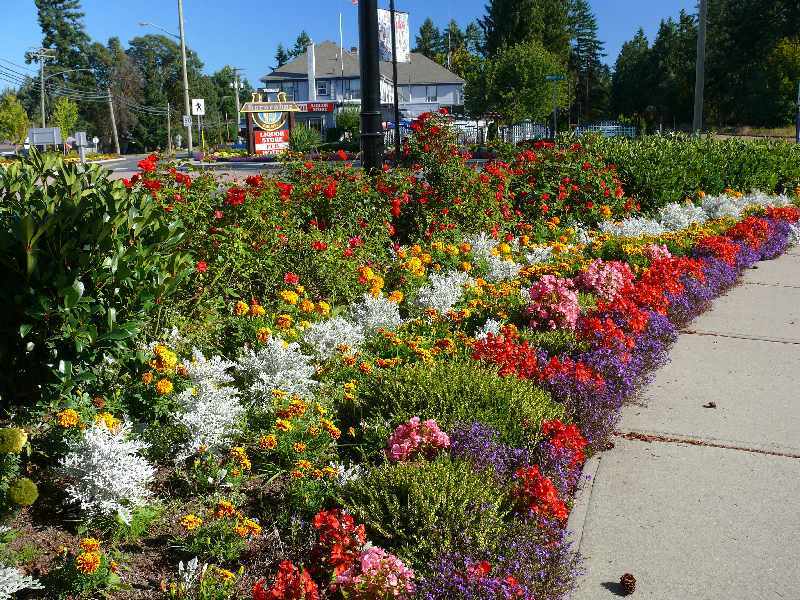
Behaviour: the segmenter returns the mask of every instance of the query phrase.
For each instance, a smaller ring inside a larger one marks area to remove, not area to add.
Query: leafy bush
[[[471,465],[465,462],[444,459],[433,462],[386,464],[372,469],[363,476],[346,486],[342,493],[342,504],[356,519],[367,527],[369,539],[377,545],[390,550],[418,571],[428,570],[432,558],[441,552],[455,547],[466,532],[478,546],[485,546],[503,527],[507,512],[503,505],[504,493],[481,473],[476,473]]]
[[[27,478],[19,478],[12,482],[9,486],[7,494],[10,501],[19,506],[29,506],[33,504],[38,497],[38,488],[34,482]]]
[[[736,139],[719,140],[712,137],[699,138],[682,135],[650,136],[634,140],[623,138],[595,138],[591,145],[604,155],[607,162],[615,165],[627,193],[641,202],[643,211],[652,211],[669,202],[679,202],[688,197],[694,197],[699,190],[716,196],[728,188],[745,192],[759,190],[769,193],[795,189],[800,183],[800,146],[781,141],[748,141]]]
[[[417,416],[423,419],[434,418],[443,430],[450,431],[455,424],[479,421],[498,430],[504,442],[520,446],[529,443],[536,437],[540,421],[561,416],[562,408],[551,401],[548,393],[529,382],[513,378],[499,377],[496,371],[478,366],[474,361],[445,361],[432,365],[424,364],[402,367],[368,379],[359,389],[358,403],[344,407],[344,423],[351,419],[356,425],[363,419],[368,423],[367,429],[377,428],[377,442],[384,444],[393,426]]]
[[[151,312],[171,295],[190,270],[188,257],[177,250],[183,236],[181,222],[164,220],[162,208],[144,190],[128,191],[121,183],[109,181],[109,172],[94,166],[87,168],[66,164],[59,155],[32,153],[30,157],[0,171],[0,195],[5,199],[0,209],[0,305],[4,306],[0,320],[0,361],[6,367],[0,375],[0,397],[13,398],[19,405],[37,400],[45,387],[60,380],[62,392],[79,383],[96,380],[103,363],[124,360],[132,354],[135,336],[141,331]]]
[[[360,133],[360,114],[358,109],[352,108],[340,110],[336,117],[336,127],[348,135],[350,140],[357,140]]]
[[[315,149],[321,144],[321,137],[318,131],[304,125],[297,125],[291,130],[289,137],[289,143],[292,151],[305,153]]]

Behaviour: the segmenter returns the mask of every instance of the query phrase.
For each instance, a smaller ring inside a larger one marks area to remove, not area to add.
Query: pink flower
[[[610,302],[615,300],[622,292],[632,284],[634,276],[628,264],[618,261],[604,261],[599,258],[591,262],[586,270],[580,275],[579,280],[581,284],[586,290],[591,292],[603,299]]]
[[[555,329],[560,328],[574,330],[577,322],[579,311],[578,295],[574,288],[572,280],[560,278],[550,275],[544,275],[541,280],[533,284],[530,290],[531,302],[526,311],[533,327],[542,326],[549,329]]]
[[[375,600],[389,598],[396,598],[402,600],[411,598],[415,591],[414,578],[416,574],[397,557],[376,546],[373,546],[362,551],[358,558],[348,569],[337,576],[332,588],[342,590],[345,596],[357,600]]]
[[[449,436],[440,430],[435,420],[431,419],[421,422],[419,417],[414,417],[407,422],[398,426],[389,439],[386,451],[388,459],[393,462],[401,462],[415,457],[421,453],[426,459],[431,459],[442,449],[449,448],[450,444]]]

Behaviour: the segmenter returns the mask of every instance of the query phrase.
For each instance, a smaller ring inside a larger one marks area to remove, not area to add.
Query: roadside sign
[[[58,145],[62,144],[61,128],[56,127],[54,128],[30,128],[28,134],[32,145]]]
[[[95,135],[92,139],[92,144],[96,146],[99,142],[100,141],[98,137],[96,136]]]
[[[205,116],[205,99],[191,99],[191,111],[192,115],[197,116]]]
[[[548,81],[561,81],[565,79],[565,76],[560,74],[556,74],[552,75],[548,75],[544,78]]]
[[[191,116],[187,115],[183,115],[182,119],[182,123],[184,127],[191,127],[192,125],[192,121]]]

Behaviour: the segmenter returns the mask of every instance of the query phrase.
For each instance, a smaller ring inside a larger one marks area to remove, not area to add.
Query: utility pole
[[[693,122],[693,131],[695,135],[699,135],[703,127],[704,88],[705,72],[705,62],[708,0],[700,0],[699,11],[700,9],[699,20],[696,65],[696,77]]]
[[[46,60],[55,60],[55,50],[46,48],[39,48],[32,52],[29,52],[28,56],[37,60],[40,65],[40,98],[41,120],[41,127],[46,128],[45,86],[45,82],[44,69]]]
[[[115,146],[115,150],[117,155],[121,154],[117,128],[114,109],[112,96],[110,86],[108,86],[107,91],[109,104],[110,116],[112,127],[113,138]]]
[[[391,37],[392,51],[393,85],[394,112],[395,130],[395,165],[399,164],[401,153],[401,138],[400,115],[399,102],[398,79],[397,49],[396,38],[396,21],[395,0],[390,0]]]
[[[180,41],[182,60],[182,69],[184,93],[185,115],[191,115],[191,111],[187,67],[185,38],[183,10],[183,0],[178,0],[179,25]],[[188,155],[191,158],[193,150],[192,128],[191,121],[186,128],[187,132]]]
[[[800,83],[798,83],[798,94],[797,101],[798,109],[796,123],[796,143],[800,145]]]
[[[361,97],[361,135],[362,165],[368,172],[374,172],[381,168],[383,160],[383,137],[381,124],[380,85],[378,46],[377,0],[360,0],[358,4],[359,26]]]
[[[171,125],[171,117],[170,106],[168,102],[166,106],[167,114],[166,112],[167,118],[167,150],[168,154],[172,154],[172,148]]]

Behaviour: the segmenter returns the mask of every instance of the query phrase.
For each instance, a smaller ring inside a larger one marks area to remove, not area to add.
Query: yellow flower
[[[202,525],[203,521],[201,518],[193,514],[188,514],[181,518],[180,523],[187,531],[192,531],[196,529]]]
[[[329,477],[331,478],[336,477],[337,473],[336,469],[330,466],[327,466],[323,468],[323,473]]]
[[[461,263],[460,267],[462,271],[466,272],[470,272],[473,268],[471,263],[466,261]]]
[[[299,442],[297,442],[293,444],[293,448],[295,452],[300,453],[306,452],[305,451],[307,447],[305,443]]]
[[[315,306],[313,302],[307,299],[303,299],[300,303],[299,309],[304,313],[311,313],[315,311]]]
[[[251,462],[244,448],[242,447],[233,447],[230,451],[230,457],[241,466],[242,469],[250,471],[251,467]]]
[[[291,431],[294,427],[290,421],[286,419],[278,419],[275,424],[276,429],[282,431],[287,432]]]
[[[600,211],[603,217],[608,218],[611,216],[612,212],[611,208],[607,205],[606,206],[605,204],[601,206]]]
[[[369,374],[371,373],[373,369],[372,365],[366,362],[362,362],[359,366],[359,370],[363,373],[365,374]]]
[[[79,546],[83,552],[97,552],[100,548],[101,542],[95,538],[85,538],[80,541]]]
[[[275,435],[271,435],[262,436],[259,440],[259,448],[263,450],[274,450],[277,446],[277,439]]]
[[[279,293],[283,301],[293,306],[297,304],[299,300],[299,296],[296,292],[289,290],[285,290]]]
[[[226,500],[219,500],[215,509],[214,514],[215,517],[220,518],[236,515],[236,510],[232,503]]]
[[[156,383],[156,392],[160,395],[164,396],[169,394],[173,391],[174,387],[172,383],[169,379],[163,378]]]
[[[238,316],[244,316],[248,314],[250,309],[249,305],[245,302],[240,300],[235,304],[234,309],[234,314]]]
[[[101,558],[99,552],[86,552],[81,554],[76,558],[75,563],[77,570],[84,574],[89,575],[94,574],[98,569],[101,563]]]
[[[95,424],[103,424],[111,433],[116,432],[120,425],[120,420],[116,418],[111,414],[107,412],[99,414],[95,416]]]
[[[266,343],[269,339],[271,335],[271,329],[264,327],[260,327],[257,331],[256,335],[257,339],[260,343]]]
[[[226,569],[215,566],[213,572],[219,581],[223,583],[230,583],[236,580],[236,576],[232,572]]]
[[[144,384],[147,385],[151,384],[154,378],[152,371],[148,371],[143,374],[141,379]]]
[[[286,314],[280,314],[276,319],[276,325],[279,329],[284,330],[291,328],[293,323],[293,319],[290,315]]]
[[[253,317],[259,317],[264,316],[266,312],[263,306],[259,304],[253,303],[250,308],[250,315]]]
[[[319,301],[316,306],[316,310],[320,315],[325,316],[329,314],[331,309],[330,304],[324,301]]]
[[[156,358],[151,364],[157,371],[163,373],[170,372],[174,372],[177,364],[177,355],[165,346],[160,344],[155,347],[153,352]]]
[[[402,291],[397,290],[392,292],[388,295],[389,302],[390,301],[397,304],[401,303],[404,297],[404,295]]]
[[[307,470],[311,468],[312,467],[312,463],[310,461],[303,459],[297,461],[297,468],[301,470]]]
[[[80,422],[80,418],[77,412],[73,409],[65,409],[57,414],[58,421],[60,426],[65,428],[69,428],[77,426]]]

